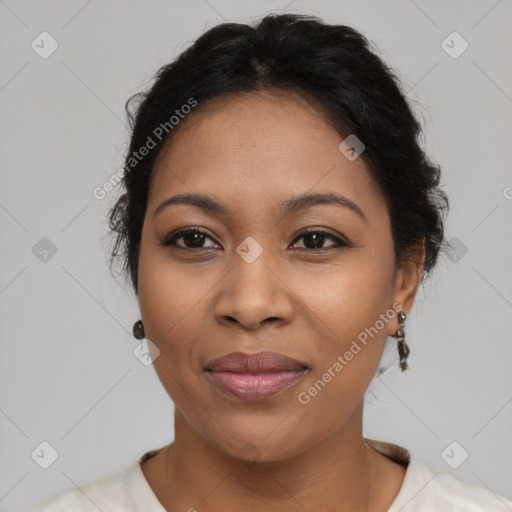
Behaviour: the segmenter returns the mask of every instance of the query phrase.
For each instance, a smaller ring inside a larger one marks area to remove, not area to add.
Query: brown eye
[[[212,249],[218,245],[213,238],[209,235],[207,231],[197,227],[198,228],[189,228],[181,229],[167,236],[159,245],[168,247],[172,247],[191,251],[205,249]],[[317,229],[310,229],[301,233],[293,242],[294,249],[301,249],[317,252],[324,250],[336,249],[351,246],[347,242],[331,233]],[[303,238],[303,247],[296,247],[297,242]],[[204,245],[207,240],[213,241],[214,245],[208,246]],[[329,240],[334,243],[326,247],[323,245]],[[179,239],[183,241],[178,243]]]
[[[216,242],[208,234],[206,231],[200,228],[189,229],[182,229],[167,236],[159,245],[164,246],[174,246],[179,248],[188,250],[201,249],[209,249],[212,247],[204,245],[206,239]],[[177,241],[183,239],[183,243],[177,243]]]
[[[295,239],[294,246],[295,246],[297,240],[304,239],[304,247],[299,247],[299,249],[313,250],[324,249],[330,249],[344,247],[349,247],[350,245],[346,242],[340,238],[328,232],[316,229],[311,229],[302,233],[299,237]],[[323,244],[328,239],[334,241],[334,246],[324,247]]]

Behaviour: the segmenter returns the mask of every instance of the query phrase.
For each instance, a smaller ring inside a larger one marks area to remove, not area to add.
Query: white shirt
[[[512,501],[485,488],[464,482],[447,473],[429,466],[421,461],[411,457],[407,449],[394,444],[364,438],[366,442],[386,456],[406,467],[406,474],[399,492],[387,512],[512,512]],[[105,512],[166,512],[149,485],[142,471],[140,464],[160,451],[163,447],[145,453],[137,462],[115,475],[88,483],[82,486],[64,491],[25,510],[25,512],[97,512],[101,510]]]

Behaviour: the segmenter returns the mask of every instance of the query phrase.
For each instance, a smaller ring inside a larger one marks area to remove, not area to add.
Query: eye
[[[181,249],[190,250],[211,249],[218,245],[205,229],[197,227],[192,228],[184,228],[172,233],[163,239],[158,245],[167,247],[172,246]],[[300,233],[294,240],[293,246],[297,249],[296,245],[298,240],[304,239],[304,247],[298,247],[298,249],[310,250],[317,252],[322,250],[335,249],[345,247],[350,247],[350,244],[329,232],[316,228],[309,228]],[[335,243],[328,247],[322,247],[326,239],[329,239]],[[205,246],[204,243],[208,239],[215,243],[213,246]],[[184,243],[176,243],[181,239]]]
[[[328,232],[315,228],[310,228],[304,231],[294,240],[295,244],[297,240],[304,239],[304,243],[305,247],[299,247],[299,249],[312,250],[316,252],[315,249],[319,250],[334,249],[344,247],[350,247],[350,245],[342,239]],[[323,247],[323,244],[326,239],[334,240],[334,246],[327,247]],[[309,245],[314,247],[306,247]]]
[[[172,233],[163,239],[164,240],[158,244],[162,246],[174,246],[178,248],[188,250],[212,248],[204,245],[205,239],[209,239],[215,242],[209,235],[207,231],[206,231],[201,228],[195,227],[193,228],[187,228],[181,229],[176,232]],[[179,239],[183,239],[184,245],[176,243]]]

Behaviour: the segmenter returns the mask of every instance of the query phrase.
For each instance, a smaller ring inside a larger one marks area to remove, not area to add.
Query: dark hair
[[[132,95],[125,105],[132,132],[130,146],[126,155],[123,182],[126,189],[109,213],[109,226],[115,238],[110,254],[110,265],[121,256],[123,273],[129,276],[136,294],[140,243],[152,169],[160,150],[173,133],[172,115],[190,111],[191,101],[199,103],[198,110],[207,99],[229,94],[264,90],[282,94],[297,93],[316,108],[343,138],[353,133],[366,146],[361,156],[386,197],[391,221],[396,265],[404,261],[418,244],[424,240],[426,256],[422,278],[434,267],[444,241],[443,214],[448,207],[448,197],[439,187],[440,168],[428,159],[418,143],[421,127],[411,111],[396,75],[372,49],[372,44],[361,33],[347,25],[331,25],[314,16],[272,13],[264,17],[253,27],[247,24],[225,23],[215,26],[204,33],[174,61],[159,69],[150,90]],[[151,148],[142,159],[133,157],[144,146]]]

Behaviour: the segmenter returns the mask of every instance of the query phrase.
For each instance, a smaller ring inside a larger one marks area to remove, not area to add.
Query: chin
[[[309,443],[300,443],[295,433],[286,433],[280,436],[268,435],[268,431],[264,434],[245,431],[228,437],[223,436],[223,439],[214,439],[214,444],[224,453],[228,456],[248,464],[255,464],[259,462],[276,462],[290,459],[306,450],[309,447],[314,444],[313,440]]]

